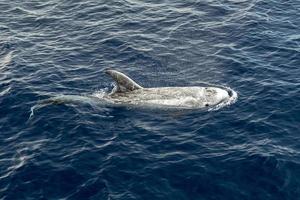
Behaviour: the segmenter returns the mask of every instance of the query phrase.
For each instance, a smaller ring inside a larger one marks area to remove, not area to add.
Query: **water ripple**
[[[300,194],[299,187],[299,121],[300,64],[299,33],[299,1],[230,0],[226,1],[141,1],[135,0],[113,1],[50,1],[45,2],[32,1],[20,2],[0,2],[0,28],[1,34],[0,49],[0,199],[213,199],[294,199]],[[42,106],[34,110],[34,114],[28,121],[30,110],[41,100],[54,96],[66,94],[83,95],[100,95],[111,88],[111,80],[102,73],[107,67],[115,68],[127,73],[144,87],[178,86],[212,84],[233,88],[239,95],[239,100],[233,105],[215,111],[171,112],[143,111],[127,108],[108,108],[87,104]]]

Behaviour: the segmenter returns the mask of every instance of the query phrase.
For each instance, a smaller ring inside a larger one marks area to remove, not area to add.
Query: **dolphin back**
[[[124,92],[133,91],[138,89],[142,89],[144,87],[142,87],[130,78],[124,74],[118,71],[110,69],[109,69],[104,72],[109,75],[110,75],[115,82],[116,82],[117,86],[115,93],[116,92]]]

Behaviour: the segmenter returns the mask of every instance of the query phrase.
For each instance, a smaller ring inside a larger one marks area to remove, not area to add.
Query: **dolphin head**
[[[223,101],[229,98],[230,97],[229,92],[223,89],[219,88],[215,88],[215,89],[217,92],[217,98],[221,101]]]
[[[205,106],[216,105],[222,102],[227,101],[230,97],[230,96],[229,92],[221,88],[211,87],[206,87],[205,90],[205,95],[207,100],[208,100],[205,104]]]

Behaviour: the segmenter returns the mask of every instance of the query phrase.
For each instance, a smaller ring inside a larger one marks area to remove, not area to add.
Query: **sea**
[[[300,0],[76,0],[11,0],[0,0],[0,200],[11,200],[170,200],[300,200]],[[236,92],[238,97],[236,102],[218,109],[207,110],[179,111],[148,110],[126,107],[110,107],[80,103],[67,104],[59,103],[36,108],[42,100],[61,95],[86,95],[111,91],[114,81],[104,73],[108,67],[123,72],[144,87],[198,86],[204,84],[211,84],[230,88]]]

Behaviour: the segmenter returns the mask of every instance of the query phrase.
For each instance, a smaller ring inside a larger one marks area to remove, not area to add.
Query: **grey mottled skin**
[[[105,72],[113,78],[117,85],[111,93],[95,93],[91,95],[84,96],[80,95],[60,95],[43,100],[37,105],[32,108],[32,116],[33,114],[33,110],[50,104],[85,103],[92,105],[98,104],[110,106],[130,106],[146,108],[173,109],[195,109],[214,106],[226,102],[234,101],[237,97],[235,91],[229,91],[216,87],[169,87],[147,88],[143,88],[134,81],[124,74],[115,70],[106,70]]]
[[[119,92],[132,91],[138,89],[139,89],[143,88],[131,79],[122,73],[115,70],[106,70],[105,73],[111,76],[117,84],[117,91]]]
[[[144,106],[165,107],[189,108],[191,109],[195,108],[199,108],[216,105],[220,103],[229,99],[230,97],[227,91],[223,89],[214,87],[170,87],[148,88],[144,88],[136,83],[131,79],[124,74],[115,70],[108,70],[105,72],[113,78],[117,85],[117,89],[112,93],[103,97],[106,100],[115,104]]]

